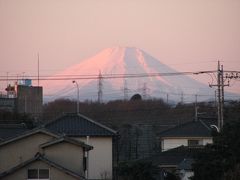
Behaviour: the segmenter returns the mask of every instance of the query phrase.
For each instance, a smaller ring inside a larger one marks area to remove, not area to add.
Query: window
[[[28,179],[38,179],[38,170],[36,169],[28,169]]]
[[[49,180],[49,169],[28,169],[28,180]]]
[[[49,169],[39,169],[39,179],[49,179]]]
[[[198,140],[188,140],[188,146],[196,146],[200,145],[200,141]]]

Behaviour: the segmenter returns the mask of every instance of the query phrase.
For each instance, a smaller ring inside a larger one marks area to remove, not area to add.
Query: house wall
[[[213,143],[213,139],[211,138],[207,139],[203,139],[203,145],[212,144]]]
[[[34,157],[35,155],[39,150],[39,144],[41,144],[53,139],[53,137],[49,135],[39,132],[41,133],[34,134],[30,136],[23,138],[2,146],[0,146],[0,173],[1,173],[21,163]]]
[[[193,139],[199,140],[201,141],[201,145],[205,145],[209,143],[212,143],[212,138],[204,138],[198,137],[200,138],[193,138],[188,137],[184,138],[166,138],[162,139],[161,145],[162,147],[162,151],[167,151],[167,150],[175,148],[183,145],[184,146],[188,146],[188,140],[195,140]]]
[[[187,146],[187,139],[164,139],[162,142],[162,151],[167,151],[167,150],[175,148],[183,145],[186,146]]]
[[[83,166],[83,160],[84,152],[82,147],[71,144],[69,143],[64,142],[57,144],[44,148],[44,151],[43,151],[46,158],[58,164],[62,165],[66,168],[79,174],[80,174],[84,175]]]
[[[54,167],[48,166],[50,165],[43,163],[45,162],[40,161],[36,161],[25,167],[21,169],[20,169],[12,174],[9,175],[3,178],[0,179],[5,180],[27,180],[27,173],[28,169],[38,169],[36,168],[43,169],[49,169],[50,171],[50,179],[53,180],[75,180],[78,178],[75,178],[63,172],[62,172]]]
[[[89,170],[88,175],[89,173],[89,179],[103,179],[106,177],[107,179],[111,179],[112,177],[112,137],[89,137],[89,142],[87,143],[87,138],[85,137],[81,137],[83,138],[75,138],[82,141],[92,146],[93,146],[93,150],[89,151],[89,167],[88,165]]]

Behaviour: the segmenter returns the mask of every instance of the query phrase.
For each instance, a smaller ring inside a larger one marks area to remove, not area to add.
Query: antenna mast
[[[38,87],[39,85],[39,53],[37,54],[38,60]]]

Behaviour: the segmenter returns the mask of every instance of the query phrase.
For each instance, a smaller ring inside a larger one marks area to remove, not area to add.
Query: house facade
[[[85,179],[87,170],[86,164],[88,151],[92,150],[92,146],[87,145],[83,142],[64,136],[59,135],[48,131],[48,130],[41,128],[28,131],[18,136],[2,142],[0,145],[0,179],[16,179],[20,180],[22,179],[26,180],[41,179],[49,180],[74,179]]]
[[[210,119],[200,119],[196,121],[191,121],[172,128],[162,132],[157,135],[161,143],[161,152],[154,157],[151,157],[156,165],[161,168],[162,172],[169,173],[176,175],[176,171],[178,176],[179,176],[181,180],[189,180],[192,175],[193,177],[192,165],[194,162],[194,156],[202,151],[204,146],[213,142],[212,134],[212,130],[211,126],[216,124],[215,120]],[[163,174],[160,179],[164,179]]]
[[[211,144],[213,141],[211,133],[212,130],[210,126],[213,122],[209,121],[199,120],[198,121],[194,121],[188,122],[170,129],[162,132],[158,134],[161,144],[161,149],[162,151],[166,151],[180,146],[204,146],[208,144]]]
[[[64,134],[70,137],[83,142],[93,147],[93,150],[89,151],[88,157],[89,157],[87,164],[88,170],[86,178],[95,180],[100,179],[113,179],[113,140],[116,135],[116,131],[113,130],[83,115],[79,114],[66,114],[53,121],[45,125],[45,126],[49,131],[57,133]]]

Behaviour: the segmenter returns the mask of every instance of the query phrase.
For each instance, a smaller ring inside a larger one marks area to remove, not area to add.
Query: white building
[[[198,121],[194,121],[188,122],[167,130],[162,132],[158,134],[161,144],[161,153],[155,157],[152,157],[157,165],[161,168],[167,172],[172,173],[177,170],[179,177],[183,180],[188,180],[194,175],[192,169],[192,164],[194,161],[193,157],[196,152],[201,152],[202,147],[213,142],[211,125],[215,125],[215,121],[208,119],[199,119]]]

